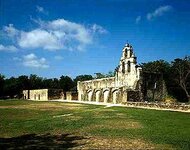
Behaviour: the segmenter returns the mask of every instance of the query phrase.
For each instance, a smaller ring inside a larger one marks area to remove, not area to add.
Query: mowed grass
[[[79,136],[84,138],[70,138],[71,142],[66,144],[71,144],[76,143],[72,146],[66,145],[70,148],[90,149],[95,148],[109,148],[107,149],[117,148],[126,149],[135,148],[146,149],[144,148],[167,149],[190,149],[190,114],[188,113],[164,111],[117,107],[109,107],[74,103],[52,102],[41,102],[18,100],[8,100],[4,101],[0,101],[0,145],[4,144],[1,140],[21,137],[25,135],[35,134],[36,136],[44,135],[59,135],[58,144],[60,141],[60,135],[63,135],[67,134],[73,137]],[[48,140],[53,137],[48,136]]]

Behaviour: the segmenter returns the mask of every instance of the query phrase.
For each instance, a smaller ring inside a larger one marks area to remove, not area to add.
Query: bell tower
[[[135,83],[136,82],[140,79],[140,73],[141,69],[137,64],[137,58],[134,53],[132,45],[131,46],[128,42],[124,47],[122,51],[122,55],[118,66],[115,71],[116,72],[115,79],[116,80],[115,83],[117,87],[127,86],[128,87],[134,89]]]

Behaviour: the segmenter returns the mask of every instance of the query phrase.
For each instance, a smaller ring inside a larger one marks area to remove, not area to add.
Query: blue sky
[[[139,63],[162,59],[169,61],[178,57],[183,57],[190,54],[190,1],[186,0],[98,0],[94,1],[90,0],[86,1],[74,0],[0,0],[0,73],[8,77],[14,76],[36,74],[40,76],[49,78],[58,77],[62,75],[67,75],[73,77],[83,74],[89,74],[93,75],[97,72],[106,73],[113,70],[118,65],[123,46],[128,42],[133,45]]]

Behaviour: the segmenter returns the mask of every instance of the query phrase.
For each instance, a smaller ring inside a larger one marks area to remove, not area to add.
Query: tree
[[[174,80],[184,91],[186,95],[189,102],[190,102],[190,56],[187,56],[183,59],[179,59],[179,58],[174,60],[172,63],[172,70],[173,70],[172,72]]]
[[[92,75],[78,75],[80,76],[76,76],[76,79],[75,77],[74,82],[75,86],[76,86],[78,81],[83,81],[92,80],[93,79]]]
[[[95,73],[96,75],[96,79],[99,79],[107,77],[103,74],[101,73]]]
[[[16,95],[18,95],[18,85],[17,78],[12,77],[10,78],[5,80],[4,92],[4,96],[10,96],[12,98]]]
[[[72,79],[68,76],[61,76],[59,82],[60,84],[60,88],[64,90],[64,91],[68,91],[72,88],[74,87],[74,83]]]
[[[5,77],[4,75],[0,74],[0,96],[1,98],[4,94],[4,90],[2,89],[4,89]]]
[[[20,97],[22,97],[22,91],[24,90],[28,90],[29,88],[29,81],[28,76],[22,75],[23,76],[19,76],[17,79],[16,77],[17,83],[16,82],[17,86],[18,89],[17,90],[17,95]]]
[[[115,73],[116,72],[110,71],[106,74],[106,77],[114,77]]]
[[[144,73],[158,73],[164,76],[163,77],[163,78],[166,83],[167,87],[169,87],[171,83],[171,77],[170,79],[171,73],[171,67],[170,63],[166,62],[168,61],[160,60],[156,60],[158,61],[154,61],[146,63],[142,63],[141,66],[143,70]]]
[[[153,72],[157,73],[168,74],[169,68],[170,70],[170,65],[167,61],[161,60],[156,60],[158,61],[154,61],[146,63],[142,63],[141,66],[142,67],[144,72],[150,72],[154,73]]]
[[[43,88],[43,78],[36,76],[38,75],[31,74],[29,78],[30,88],[31,89],[38,89]]]

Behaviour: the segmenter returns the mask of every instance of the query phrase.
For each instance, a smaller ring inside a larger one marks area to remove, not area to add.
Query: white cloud
[[[14,52],[18,50],[15,46],[11,45],[5,46],[1,44],[0,45],[0,51],[7,51]]]
[[[48,68],[49,66],[47,63],[46,59],[42,57],[43,58],[39,58],[34,54],[33,53],[23,56],[22,62],[24,66],[34,68]]]
[[[37,11],[46,15],[49,13],[44,9],[44,8],[40,6],[36,6],[36,11]]]
[[[106,31],[102,26],[95,24],[94,25],[93,23],[92,28],[93,33],[98,33],[103,34],[107,33],[107,29]]]
[[[19,34],[19,30],[18,30],[15,28],[14,28],[13,24],[9,24],[8,26],[4,26],[3,29],[7,34],[9,37],[13,38]]]
[[[163,15],[163,14],[172,10],[172,6],[168,5],[164,5],[166,6],[161,6],[155,10],[151,13],[148,13],[147,15],[147,19],[150,20],[154,19],[155,18]]]
[[[102,34],[107,32],[104,28],[99,25],[95,24],[91,26],[87,26],[77,23],[73,22],[63,19],[56,19],[58,20],[49,21],[35,20],[35,22],[39,24],[39,27],[30,31],[26,31],[18,30],[12,25],[11,25],[4,27],[4,31],[9,35],[15,39],[17,45],[23,48],[33,49],[40,48],[47,50],[58,50],[62,49],[73,50],[84,50],[86,46],[87,46],[93,43],[95,33],[96,34]]]
[[[13,60],[16,61],[22,61],[22,59],[18,57],[13,57]]]
[[[137,25],[141,20],[141,16],[138,16],[135,21]]]
[[[63,57],[58,55],[54,57],[56,61],[57,60],[63,60]]]
[[[19,46],[23,48],[41,48],[49,50],[56,50],[61,48],[61,43],[59,43],[59,39],[52,33],[45,30],[39,29],[35,29],[37,30],[33,30],[29,32],[21,32],[21,35],[18,41]]]
[[[53,32],[56,36],[67,42],[70,40],[75,40],[75,41],[80,43],[81,44],[90,44],[92,41],[92,35],[90,34],[90,30],[83,25],[68,21],[64,19],[59,19],[49,22],[46,24],[45,25],[48,29],[49,30]]]

